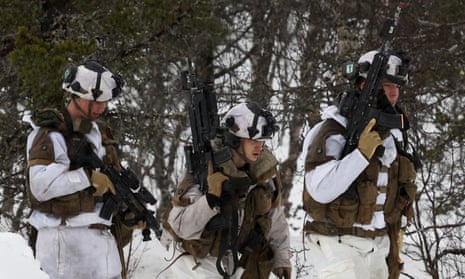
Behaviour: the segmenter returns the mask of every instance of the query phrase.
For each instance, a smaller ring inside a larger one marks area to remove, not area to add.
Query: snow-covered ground
[[[159,274],[163,269],[169,265],[168,259],[173,259],[173,251],[168,251],[157,241],[142,242],[137,239],[134,246],[137,250],[133,256],[133,260],[138,262],[131,267],[134,268],[131,278],[138,279],[171,279],[176,277],[171,274],[169,269]],[[305,243],[305,249],[302,244],[302,235],[298,232],[291,232],[291,243],[293,255],[291,260],[293,265],[293,271],[292,278],[317,279],[314,269],[317,265],[321,263],[321,257],[314,248],[307,240]],[[421,262],[412,262],[405,254],[402,258],[405,260],[405,268],[404,272],[410,276],[401,275],[400,279],[414,278],[417,279],[428,279],[432,277],[422,271],[423,267]],[[277,278],[272,275],[271,278]]]
[[[40,270],[39,262],[35,261],[32,255],[32,251],[27,245],[27,241],[18,234],[0,232],[0,278],[17,279],[44,279],[49,277]],[[177,277],[170,274],[170,268],[160,274],[161,271],[169,265],[168,259],[174,259],[173,250],[167,251],[155,238],[152,234],[154,240],[145,242],[141,241],[141,234],[139,230],[134,233],[134,240],[131,247],[127,246],[125,249],[127,255],[129,249],[132,249],[130,260],[130,278],[135,279],[172,279]],[[304,212],[293,207],[290,212],[296,212],[293,217],[289,219],[291,238],[292,257],[293,271],[292,278],[316,279],[316,275],[314,271],[316,266],[321,263],[322,256],[317,253],[318,250],[307,241],[303,244],[301,230],[303,223]],[[424,268],[421,262],[413,262],[406,255],[402,255],[405,262],[405,273],[411,277],[402,274],[400,279],[414,278],[417,279],[428,279],[432,277],[424,272]],[[297,207],[302,196],[302,192],[301,187],[293,187],[291,192],[290,199]],[[297,176],[295,185],[302,185],[301,177]]]
[[[40,270],[40,264],[33,258],[32,251],[27,244],[26,240],[18,234],[5,232],[0,233],[0,266],[1,274],[0,278],[17,279],[47,279],[48,277],[44,272]],[[136,233],[132,248],[134,252],[131,257],[130,266],[131,271],[130,278],[137,279],[152,279],[157,278],[170,279],[177,278],[171,274],[169,269],[160,274],[163,269],[169,265],[168,259],[172,259],[173,255],[172,251],[168,251],[156,240],[145,242],[141,241],[140,233]],[[312,279],[316,278],[313,267],[321,262],[321,257],[317,254],[315,249],[306,241],[304,250],[302,243],[302,235],[298,232],[292,230],[291,237],[291,244],[293,253],[292,262],[294,266],[292,278],[305,278]],[[411,262],[407,256],[402,256],[406,263],[405,271],[410,277],[402,275],[401,279],[409,278],[424,279],[432,278],[422,271],[422,264],[418,262]]]
[[[7,279],[45,279],[50,277],[40,270],[40,264],[34,259],[33,254],[26,241],[21,235],[13,233],[3,232],[0,235],[0,277]]]

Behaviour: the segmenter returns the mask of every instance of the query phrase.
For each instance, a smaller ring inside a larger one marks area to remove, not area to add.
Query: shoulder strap
[[[65,119],[62,113],[56,109],[50,108],[47,108],[34,111],[32,115],[32,120],[34,124],[40,127],[34,139],[30,150],[29,151],[29,160],[27,164],[27,167],[40,164],[47,165],[51,163],[55,160],[54,156],[54,152],[53,143],[49,137],[49,133],[52,131],[62,132],[66,131],[66,126]]]
[[[49,132],[52,130],[48,128],[40,128],[36,135],[34,139],[31,147],[29,151],[29,159],[27,163],[28,168],[34,165],[47,165],[51,163],[55,160],[53,143],[49,136]]]

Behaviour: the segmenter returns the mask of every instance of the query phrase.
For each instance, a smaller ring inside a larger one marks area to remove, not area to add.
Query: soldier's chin
[[[92,114],[91,116],[91,120],[95,120],[99,118],[101,114]]]
[[[251,155],[248,159],[253,162],[257,161],[259,157],[259,155]]]

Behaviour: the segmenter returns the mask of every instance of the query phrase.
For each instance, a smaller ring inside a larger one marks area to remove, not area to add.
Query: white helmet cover
[[[119,75],[115,74],[95,60],[88,60],[78,66],[71,66],[66,69],[63,78],[62,88],[68,92],[81,98],[99,102],[105,102],[110,100],[119,94],[124,83],[122,79]]]
[[[404,85],[408,80],[408,61],[404,61],[398,56],[394,54],[390,54],[388,60],[386,68],[385,78],[399,85]],[[372,50],[364,54],[359,58],[358,62],[360,71],[358,75],[366,79],[368,72],[369,66],[373,62],[375,55],[380,52],[376,50]]]
[[[263,110],[257,103],[252,102],[248,103],[242,103],[235,106],[227,113],[223,119],[223,125],[228,128],[229,132],[237,137],[256,140],[263,140],[270,139],[279,128],[276,124],[276,122],[270,111]]]

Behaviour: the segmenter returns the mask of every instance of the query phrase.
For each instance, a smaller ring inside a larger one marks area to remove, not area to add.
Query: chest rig
[[[91,122],[81,119],[72,120],[66,109],[59,111],[55,109],[43,109],[34,113],[32,118],[35,124],[40,127],[34,139],[29,152],[29,158],[26,171],[28,196],[32,209],[51,214],[62,218],[63,222],[67,218],[75,216],[82,212],[92,212],[98,199],[92,195],[90,188],[71,194],[59,197],[46,201],[38,201],[31,192],[28,174],[30,166],[39,165],[48,165],[55,162],[54,147],[49,135],[52,132],[60,132],[64,137],[66,142],[68,157],[71,158],[74,154],[76,146],[84,135],[91,130],[92,126]],[[114,139],[108,126],[102,122],[97,122],[102,138],[102,144],[105,146],[106,154],[103,159],[105,163],[119,168],[119,158],[116,147],[117,142]],[[71,163],[70,170],[76,169],[81,166],[76,166]],[[67,188],[67,185],[62,186]]]
[[[304,187],[303,193],[304,209],[315,221],[306,223],[304,229],[307,233],[314,232],[326,235],[340,235],[349,234],[364,237],[371,237],[388,234],[387,230],[383,229],[372,231],[366,231],[353,226],[354,223],[363,224],[370,224],[374,211],[383,211],[387,225],[398,224],[402,214],[411,217],[408,212],[415,197],[416,187],[414,180],[416,174],[412,162],[406,157],[399,154],[388,168],[382,167],[377,157],[372,158],[368,166],[355,181],[356,196],[353,200],[340,196],[330,203],[324,204],[315,201]],[[310,171],[322,164],[335,159],[326,155],[325,143],[327,138],[332,135],[346,133],[345,128],[330,118],[322,126],[315,140],[309,145],[305,166],[305,172]],[[384,205],[376,205],[377,196],[382,193],[386,193],[386,200]],[[378,177],[381,173],[387,176],[387,184],[378,186]]]

